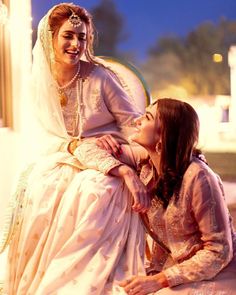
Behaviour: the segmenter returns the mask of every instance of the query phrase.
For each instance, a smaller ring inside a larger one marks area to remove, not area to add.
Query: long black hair
[[[159,99],[153,104],[157,104],[157,116],[159,116],[161,133],[160,138],[161,144],[159,173],[157,182],[156,193],[157,198],[161,200],[165,209],[167,207],[171,198],[175,193],[177,195],[181,185],[184,173],[189,165],[193,153],[199,154],[201,151],[194,149],[198,141],[199,131],[199,121],[197,113],[191,105],[185,102],[175,99],[165,98],[163,99]]]

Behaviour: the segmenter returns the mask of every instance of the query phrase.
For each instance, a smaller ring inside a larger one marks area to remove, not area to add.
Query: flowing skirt
[[[143,275],[145,272],[143,264],[144,252],[144,232],[137,213],[131,211],[132,198],[127,188],[119,177],[106,176],[99,172],[91,169],[80,171],[75,167],[60,163],[56,157],[51,156],[46,159],[36,166],[30,174],[25,194],[27,204],[24,214],[22,225],[14,236],[9,249],[8,267],[5,290],[7,295],[70,295],[77,294],[84,295],[125,294],[123,289],[119,288],[117,282],[133,275]]]

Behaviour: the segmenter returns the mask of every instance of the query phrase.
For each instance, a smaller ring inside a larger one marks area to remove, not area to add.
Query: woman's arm
[[[123,163],[111,155],[108,151],[101,148],[97,146],[96,141],[96,139],[87,139],[77,143],[77,147],[73,150],[72,149],[71,151],[69,146],[69,151],[74,155],[83,166],[86,169],[94,169],[99,171],[105,174],[107,176],[112,168],[122,165]]]
[[[138,109],[133,98],[129,96],[129,95],[112,75],[109,71],[106,71],[105,79],[102,85],[101,93],[107,107],[110,112],[114,117],[116,121],[118,126],[123,134],[126,138],[131,135],[134,127],[134,120],[142,115],[142,111]]]
[[[134,211],[139,212],[145,213],[150,206],[150,198],[147,189],[143,183],[141,181],[136,173],[132,168],[127,165],[123,164],[123,165],[118,166],[110,170],[110,174],[116,176],[123,178],[126,185],[131,193],[133,197],[134,201],[132,208]]]
[[[120,283],[124,287],[127,292],[131,289],[136,290],[142,290],[141,294],[149,294],[165,287],[170,287],[195,281],[208,280],[214,277],[229,263],[232,258],[233,253],[232,244],[232,238],[229,223],[228,213],[223,194],[222,185],[218,178],[211,172],[202,171],[193,182],[188,192],[188,197],[192,198],[191,205],[192,211],[196,219],[198,226],[197,230],[201,235],[202,245],[197,245],[201,247],[193,256],[166,269],[154,276],[138,277],[134,277]]]
[[[167,287],[168,287],[168,282],[165,276],[162,272],[159,273],[153,276],[142,276],[132,277],[126,280],[122,281],[119,285],[124,288],[124,289],[127,293],[128,294],[135,294],[140,295],[138,294],[147,295],[156,292],[161,289]]]
[[[111,175],[121,177],[124,181],[132,195],[134,199],[134,203],[132,207],[134,211],[141,212],[145,212],[150,206],[150,199],[146,188],[139,178],[134,169],[127,165],[128,164],[135,168],[135,158],[136,152],[128,145],[122,145],[122,153],[121,160],[119,160],[114,157],[108,152],[102,149],[97,146],[95,140],[90,139],[81,142],[76,148],[73,153],[80,163],[85,169],[94,169],[102,172],[107,175]],[[137,153],[138,155],[142,153]],[[124,162],[127,161],[127,164]]]

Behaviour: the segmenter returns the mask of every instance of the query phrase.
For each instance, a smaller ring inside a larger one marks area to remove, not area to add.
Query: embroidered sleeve
[[[193,196],[191,198],[192,214],[193,214],[197,224],[196,235],[199,234],[201,239],[201,243],[197,245],[193,245],[193,247],[197,246],[199,250],[190,258],[163,271],[167,278],[170,286],[174,286],[184,283],[204,280],[208,280],[214,277],[231,261],[233,253],[231,231],[229,223],[228,211],[224,199],[224,194],[218,178],[211,172],[201,171],[191,186],[191,192],[188,193]]]
[[[111,74],[107,73],[106,77],[103,84],[102,90],[102,94],[105,102],[109,110],[115,118],[118,126],[121,130],[123,134],[127,137],[132,134],[133,127],[133,123],[134,119],[142,115],[142,114],[135,105],[135,103],[131,97],[128,94],[121,86],[118,82]]]
[[[137,170],[139,170],[139,168],[142,164],[143,162],[147,160],[149,156],[148,155],[147,151],[141,146],[137,144],[133,143],[135,144],[122,144],[121,147],[122,153],[119,159],[121,162],[126,164]]]
[[[122,164],[119,160],[116,159],[110,154],[105,150],[102,149],[98,147],[94,141],[91,141],[87,140],[89,141],[84,141],[75,149],[74,154],[74,155],[84,167],[97,170],[102,172],[107,175],[111,169],[112,169]]]

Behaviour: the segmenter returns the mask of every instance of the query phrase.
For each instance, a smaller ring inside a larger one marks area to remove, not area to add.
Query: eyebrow
[[[66,33],[77,34],[75,32],[70,30],[67,30],[62,33]],[[85,36],[87,34],[83,32],[81,32],[77,35],[81,35]]]
[[[154,119],[154,117],[152,113],[148,111],[147,110],[146,115],[148,114],[149,115]]]

